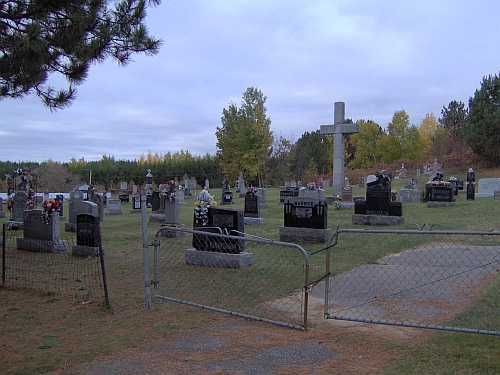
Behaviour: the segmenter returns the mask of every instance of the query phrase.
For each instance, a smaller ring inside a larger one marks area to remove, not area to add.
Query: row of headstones
[[[60,239],[60,217],[55,211],[48,215],[43,210],[36,209],[23,211],[23,237],[17,238],[17,249],[41,252],[61,253],[67,251],[67,241]],[[73,245],[71,251],[72,255],[84,257],[91,256],[95,256],[99,254],[100,236],[99,217],[88,214],[78,214],[76,217],[76,244]]]

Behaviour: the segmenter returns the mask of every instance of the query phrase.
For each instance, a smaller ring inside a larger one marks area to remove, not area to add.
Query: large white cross
[[[337,195],[341,196],[344,183],[345,143],[345,139],[344,135],[346,134],[359,132],[359,125],[354,123],[345,123],[345,102],[334,102],[334,125],[320,125],[320,133],[327,135],[334,134],[333,163],[333,196]]]

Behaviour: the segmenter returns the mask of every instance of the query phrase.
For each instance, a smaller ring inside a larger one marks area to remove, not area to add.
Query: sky
[[[232,102],[239,106],[244,92],[249,87],[256,87],[267,97],[266,106],[273,133],[295,142],[305,133],[318,130],[322,124],[332,124],[334,102],[345,101],[346,117],[354,121],[370,119],[386,129],[396,111],[406,110],[411,124],[419,126],[426,115],[432,113],[439,119],[442,109],[454,100],[467,104],[486,76],[500,73],[500,2],[496,0],[411,0],[306,0],[163,0],[160,6],[148,9],[146,23],[152,36],[164,40],[160,53],[154,56],[135,55],[132,63],[123,68],[112,60],[93,66],[86,81],[78,87],[76,100],[69,108],[51,112],[36,96],[0,100],[0,161],[52,161],[69,162],[71,158],[97,161],[104,155],[120,160],[137,160],[148,152],[162,154],[184,151],[201,156],[216,153],[216,128],[221,125],[222,111]],[[61,77],[51,76],[50,84],[56,88],[66,88],[67,84]]]

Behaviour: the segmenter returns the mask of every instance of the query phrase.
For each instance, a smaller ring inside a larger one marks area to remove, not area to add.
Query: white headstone
[[[496,191],[500,191],[500,178],[487,178],[483,179],[479,179],[478,182],[478,193],[475,194],[475,197],[478,198],[494,197],[494,192]]]

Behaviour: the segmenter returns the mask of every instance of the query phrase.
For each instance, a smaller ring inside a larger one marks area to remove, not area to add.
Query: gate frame
[[[251,235],[243,232],[231,231],[240,235],[236,235],[223,234],[222,228],[218,228],[220,233],[203,232],[193,229],[178,227],[161,227],[155,234],[154,240],[152,244],[154,247],[154,264],[153,269],[154,275],[154,279],[149,283],[153,285],[154,298],[162,299],[168,301],[183,304],[229,315],[272,324],[284,327],[302,330],[307,330],[308,316],[308,295],[310,291],[309,278],[309,255],[300,245],[292,243],[282,242]],[[304,277],[304,284],[302,288],[303,298],[303,314],[302,325],[297,325],[254,316],[205,305],[157,294],[157,286],[159,283],[159,273],[158,269],[159,251],[161,243],[160,239],[162,231],[177,231],[182,233],[199,234],[207,235],[211,237],[222,238],[228,240],[243,240],[249,242],[253,242],[269,244],[288,247],[297,249],[303,255]]]
[[[330,236],[327,247],[325,266],[325,289],[324,312],[324,318],[329,319],[358,322],[386,325],[428,329],[478,334],[500,336],[500,331],[495,331],[446,326],[400,322],[386,320],[372,319],[356,318],[344,316],[333,315],[329,313],[329,303],[330,281],[331,277],[330,264],[331,254],[338,241],[338,234],[343,233],[383,234],[429,235],[472,235],[488,236],[492,235],[500,237],[500,231],[432,231],[432,225],[430,228],[426,223],[418,230],[388,230],[366,229],[338,229]],[[425,227],[429,228],[427,231],[421,230]]]

